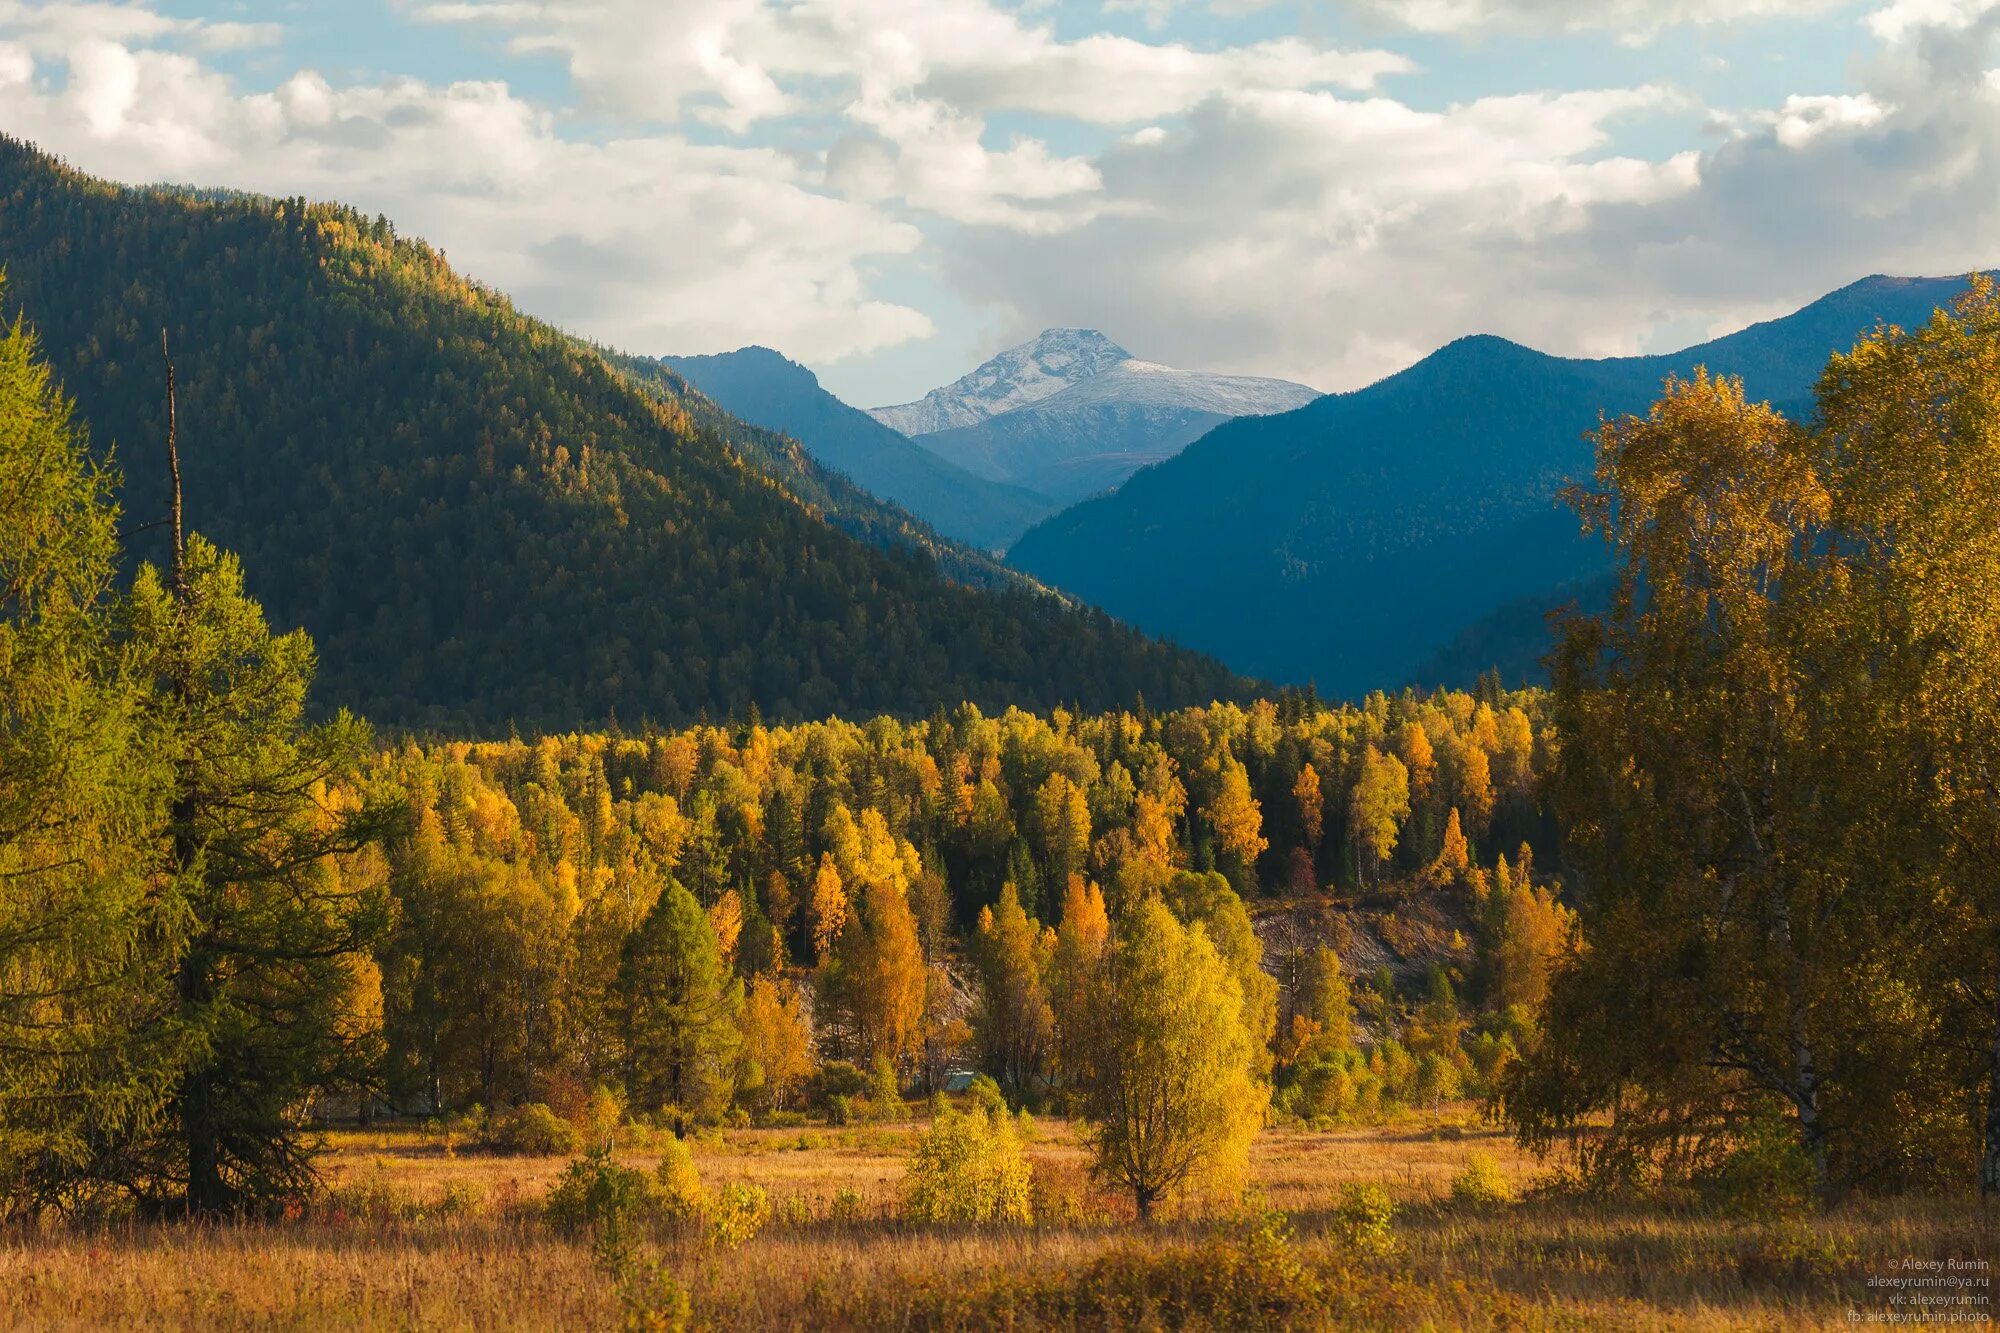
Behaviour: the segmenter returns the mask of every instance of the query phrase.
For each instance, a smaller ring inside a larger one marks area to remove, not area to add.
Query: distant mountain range
[[[1063,505],[1118,485],[1139,468],[1169,457],[1220,423],[1235,417],[1283,412],[1313,401],[1318,391],[1283,380],[1204,374],[1141,361],[1094,329],[1050,329],[1029,342],[1004,351],[962,378],[911,403],[872,409],[868,414],[972,474],[1024,488]]]
[[[526,315],[384,221],[336,206],[212,192],[121,188],[76,172],[17,140],[0,137],[0,254],[6,318],[23,310],[97,448],[119,447],[122,507],[137,556],[158,558],[163,511],[161,330],[175,358],[188,526],[242,556],[248,585],[280,628],[304,625],[318,645],[317,705],[352,707],[387,727],[484,734],[740,715],[920,714],[970,700],[985,708],[1189,703],[1239,695],[1244,685],[1212,660],[1147,639],[956,544],[810,458],[796,442],[735,419],[664,366],[596,349]]]
[[[985,550],[1001,550],[1034,522],[1058,508],[1049,497],[970,473],[823,389],[813,372],[769,349],[755,346],[717,355],[660,357],[659,361],[735,418],[797,439],[817,462],[845,475],[866,490],[915,514],[946,536]]]
[[[1829,354],[1880,322],[1913,325],[1963,289],[1963,279],[1873,278],[1842,289],[1790,316],[1670,355],[1596,360],[1558,358],[1493,337],[1466,337],[1381,382],[1279,415],[1232,420],[1113,492],[1078,504],[1035,527],[1009,550],[1008,562],[1144,628],[1217,655],[1245,673],[1348,695],[1409,683],[1460,683],[1490,664],[1515,677],[1532,675],[1549,641],[1544,614],[1561,600],[1602,598],[1607,557],[1555,498],[1564,482],[1587,479],[1594,463],[1588,434],[1603,414],[1642,411],[1668,377],[1700,366],[1744,377],[1749,394],[1794,410],[1804,407]]]

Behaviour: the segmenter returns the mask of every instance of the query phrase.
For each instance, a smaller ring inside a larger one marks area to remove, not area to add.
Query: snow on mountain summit
[[[1117,486],[1137,468],[1164,459],[1227,419],[1295,410],[1319,396],[1314,389],[1283,380],[1188,371],[1138,359],[1094,329],[1050,329],[1031,341],[1003,352],[959,380],[912,403],[874,409],[870,415],[975,475],[1025,488],[1064,505],[1100,490]]]
[[[871,416],[905,435],[916,436],[954,428],[976,425],[990,418],[1045,399],[1106,370],[1133,362],[1131,354],[1095,329],[1048,329],[1032,340],[1002,352],[951,384],[934,390],[915,402],[869,410]]]

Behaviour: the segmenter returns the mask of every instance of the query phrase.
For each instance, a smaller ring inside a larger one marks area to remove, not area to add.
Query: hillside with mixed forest
[[[242,556],[252,588],[277,624],[307,627],[319,647],[319,703],[355,707],[379,723],[461,731],[684,719],[757,707],[771,716],[923,711],[936,704],[1202,702],[1235,689],[1227,671],[1034,588],[813,464],[791,441],[739,424],[664,371],[643,383],[621,362],[525,315],[381,218],[302,200],[115,187],[80,174],[16,141],[0,141],[0,254],[7,311],[27,314],[100,451],[117,446],[127,529],[145,528],[165,513],[163,328],[177,366],[188,525]],[[157,531],[136,537],[137,554],[158,557]]]

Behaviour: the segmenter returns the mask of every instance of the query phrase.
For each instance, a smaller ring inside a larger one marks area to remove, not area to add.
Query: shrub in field
[[[687,1221],[702,1216],[708,1205],[708,1196],[696,1169],[691,1148],[685,1140],[677,1137],[669,1137],[663,1142],[661,1156],[654,1175],[662,1216],[672,1221]]]
[[[710,1244],[719,1248],[734,1248],[754,1238],[769,1219],[770,1207],[766,1190],[753,1184],[736,1182],[724,1186],[709,1199],[706,1210],[707,1236]]]
[[[878,1058],[872,1067],[866,1095],[873,1118],[884,1120],[899,1120],[906,1114],[907,1108],[902,1098],[900,1081],[893,1065],[885,1058]]]
[[[659,1262],[631,1264],[619,1280],[619,1293],[622,1315],[621,1326],[625,1333],[680,1333],[688,1328],[692,1319],[691,1301],[685,1288]]]
[[[473,1182],[453,1180],[445,1182],[440,1188],[434,1202],[426,1206],[419,1206],[418,1211],[426,1220],[444,1220],[468,1217],[479,1213],[485,1202],[484,1192]]]
[[[1738,1130],[1734,1143],[1712,1176],[1702,1182],[1704,1198],[1716,1209],[1735,1216],[1766,1217],[1804,1211],[1813,1197],[1813,1169],[1792,1120],[1777,1110],[1768,1108],[1748,1118]]]
[[[1774,1229],[1753,1235],[1738,1248],[1736,1257],[1739,1276],[1746,1282],[1762,1285],[1783,1284],[1805,1289],[1821,1288],[1857,1277],[1865,1271],[1865,1262],[1849,1243],[1816,1232],[1801,1219],[1787,1219]]]
[[[491,1136],[494,1146],[505,1152],[531,1156],[552,1156],[574,1153],[579,1145],[580,1137],[575,1127],[544,1104],[537,1102],[519,1106],[499,1119]]]
[[[594,1149],[571,1162],[544,1200],[544,1215],[559,1235],[622,1239],[658,1208],[657,1191],[644,1172],[615,1163],[607,1149]]]
[[[1355,1184],[1346,1187],[1336,1213],[1335,1232],[1346,1246],[1357,1252],[1372,1255],[1385,1255],[1393,1252],[1395,1245],[1393,1230],[1394,1207],[1385,1189],[1377,1185]]]
[[[853,1104],[868,1088],[868,1077],[858,1066],[846,1061],[828,1061],[817,1070],[811,1081],[811,1104],[823,1114],[830,1125],[840,1126],[854,1123]]]
[[[1281,1214],[1265,1214],[1191,1246],[1126,1242],[1086,1264],[1053,1272],[1004,1268],[982,1283],[967,1284],[960,1276],[920,1290],[899,1310],[865,1312],[856,1323],[897,1323],[918,1327],[983,1328],[1036,1328],[1320,1329],[1337,1326],[1327,1309],[1337,1293],[1324,1275],[1303,1263],[1293,1247],[1288,1224]]]
[[[970,1106],[995,1114],[1007,1114],[1008,1107],[1005,1097],[998,1083],[988,1075],[980,1074],[973,1079],[967,1089],[967,1099]]]
[[[850,1186],[843,1186],[835,1192],[830,1203],[828,1215],[831,1221],[845,1223],[856,1221],[863,1215],[864,1202],[859,1191]]]
[[[1003,1111],[997,1114],[979,1107],[962,1113],[942,1106],[912,1155],[905,1181],[905,1211],[910,1220],[929,1223],[951,1222],[1031,1224],[1032,1220],[1031,1171],[1013,1120]]]
[[[1456,1203],[1472,1207],[1489,1207],[1511,1203],[1515,1193],[1491,1155],[1483,1152],[1469,1154],[1465,1168],[1451,1182],[1451,1196]]]

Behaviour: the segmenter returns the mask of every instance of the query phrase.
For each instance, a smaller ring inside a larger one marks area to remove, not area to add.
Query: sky
[[[1047,326],[1094,326],[1143,358],[1198,370],[1283,376],[1327,391],[1359,387],[1466,333],[1497,333],[1561,355],[1664,351],[1777,315],[1869,273],[1946,274],[2000,264],[2000,0],[569,0],[0,0],[0,127],[101,176],[333,199],[384,214],[535,315],[632,353],[689,355],[763,343],[813,367],[828,388],[863,407],[911,399]]]

